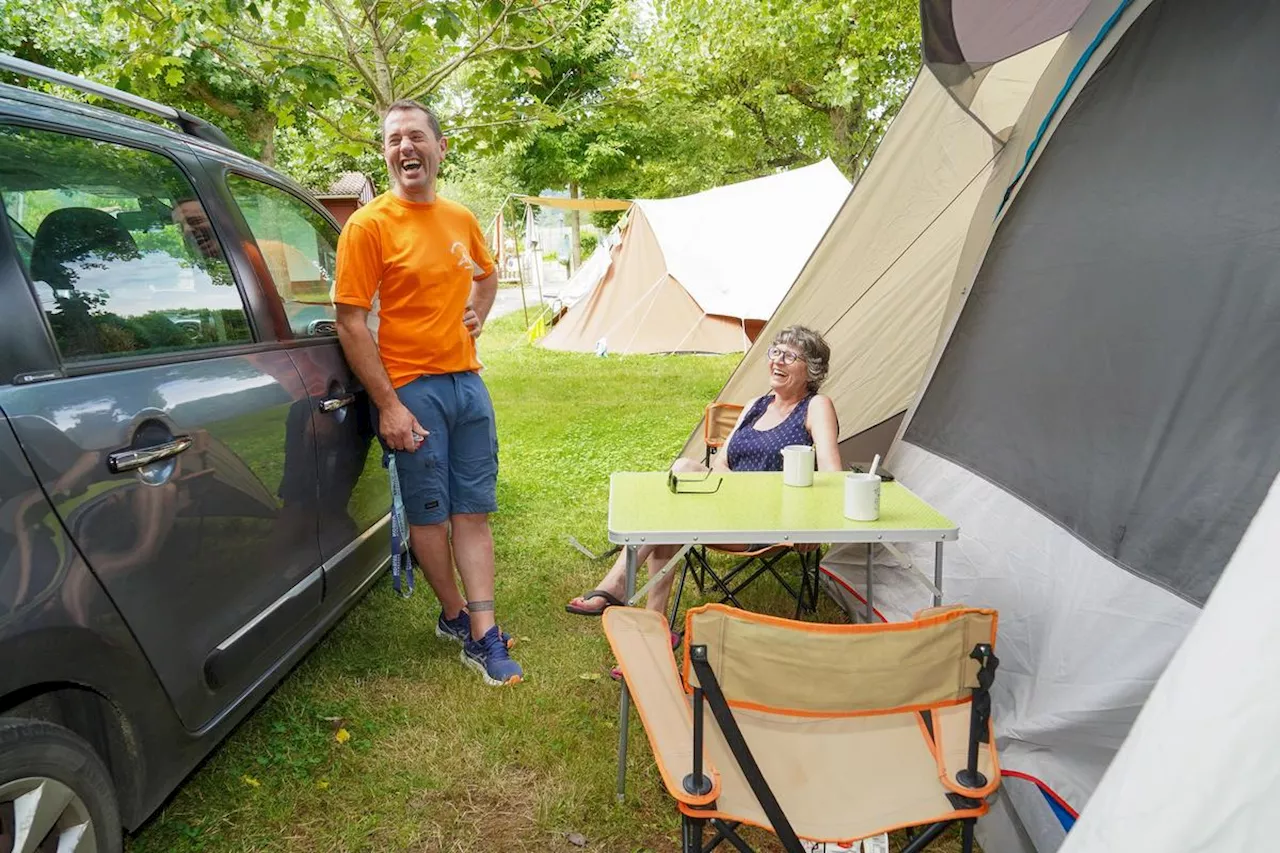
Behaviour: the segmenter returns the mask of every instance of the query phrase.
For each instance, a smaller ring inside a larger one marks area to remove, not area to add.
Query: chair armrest
[[[704,752],[703,770],[712,780],[711,792],[701,796],[692,795],[683,788],[683,779],[693,768],[693,739],[692,712],[678,673],[666,622],[660,614],[646,609],[623,607],[609,607],[603,613],[604,629],[640,715],[662,778],[671,796],[680,802],[695,806],[710,804],[719,796],[720,778]]]

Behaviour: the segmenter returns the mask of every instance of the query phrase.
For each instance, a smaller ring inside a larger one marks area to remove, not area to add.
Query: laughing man
[[[406,100],[390,104],[383,121],[383,150],[392,188],[350,216],[339,241],[335,295],[339,336],[347,358],[377,409],[379,435],[395,454],[413,551],[442,607],[436,635],[462,643],[461,659],[494,686],[522,681],[522,668],[508,656],[509,637],[497,627],[494,611],[494,550],[488,514],[496,510],[497,442],[493,406],[479,372],[476,343],[497,293],[497,273],[477,221],[467,208],[436,195],[436,175],[449,147],[434,114],[419,103]],[[376,292],[380,300],[377,339],[371,334],[367,321]],[[464,601],[453,575],[455,562],[467,596]]]

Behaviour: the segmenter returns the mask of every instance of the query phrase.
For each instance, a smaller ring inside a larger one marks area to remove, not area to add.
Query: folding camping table
[[[944,542],[958,539],[959,527],[898,482],[882,483],[880,518],[873,522],[856,522],[843,517],[844,473],[815,472],[813,487],[787,487],[778,472],[714,473],[679,479],[678,492],[671,492],[668,472],[615,473],[611,476],[609,507],[609,541],[626,549],[626,601],[634,595],[638,548],[644,545],[680,545],[750,543],[866,543],[867,574],[866,607],[868,622],[873,620],[872,553],[874,543],[935,542],[934,604],[941,604]],[[619,800],[624,796],[630,696],[624,681],[621,694],[617,789]]]

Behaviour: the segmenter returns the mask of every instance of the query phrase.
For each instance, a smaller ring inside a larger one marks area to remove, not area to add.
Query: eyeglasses
[[[795,352],[783,349],[777,346],[771,346],[767,351],[767,356],[769,361],[779,361],[785,365],[790,365],[799,360],[805,360],[803,356]]]
[[[674,494],[713,494],[717,492],[723,481],[723,477],[719,477],[715,483],[715,487],[710,489],[702,488],[688,488],[688,483],[699,484],[706,482],[712,472],[708,471],[700,477],[680,479],[675,472],[670,470],[667,483],[669,491]]]

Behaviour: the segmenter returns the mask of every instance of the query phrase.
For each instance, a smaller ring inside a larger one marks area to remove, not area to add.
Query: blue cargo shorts
[[[496,486],[498,467],[498,446],[493,406],[485,384],[477,373],[464,372],[423,376],[397,389],[397,396],[429,434],[415,452],[396,451],[396,463],[407,520],[410,525],[440,524],[455,514],[490,513],[497,511]]]

